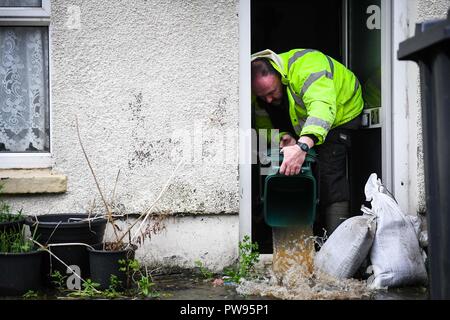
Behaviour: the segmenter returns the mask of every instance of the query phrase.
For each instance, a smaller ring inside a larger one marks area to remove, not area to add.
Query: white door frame
[[[382,177],[379,177],[387,188],[391,191],[393,191],[392,176],[392,165],[393,161],[392,157],[393,153],[392,146],[392,81],[392,27],[391,22],[392,8],[390,0],[381,0],[381,75],[382,75],[381,88],[382,95],[381,112],[380,116],[382,124],[382,158]]]
[[[410,171],[410,161],[411,145],[409,125],[410,109],[414,104],[410,104],[409,91],[415,91],[416,83],[408,82],[408,64],[397,60],[397,51],[400,43],[409,37],[409,27],[408,22],[409,16],[408,5],[415,5],[415,1],[405,0],[382,0],[382,6],[381,10],[382,18],[382,117],[383,124],[382,131],[382,159],[383,183],[393,194],[404,212],[411,210],[410,202],[411,198],[410,193],[411,186]]]
[[[252,209],[251,188],[251,180],[252,168],[251,164],[252,154],[251,148],[252,144],[251,137],[251,72],[250,68],[251,58],[251,23],[250,0],[240,0],[239,3],[239,239],[242,240],[245,235],[251,236]]]

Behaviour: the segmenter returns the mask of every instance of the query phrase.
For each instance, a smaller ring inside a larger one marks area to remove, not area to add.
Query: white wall
[[[211,270],[220,271],[225,267],[235,263],[237,258],[239,220],[237,216],[208,216],[170,217],[164,220],[159,225],[165,227],[155,234],[151,234],[139,247],[136,253],[136,258],[140,260],[152,270],[159,268],[164,271],[181,268],[196,268],[195,261],[201,261],[203,266]],[[108,226],[108,239],[114,239],[112,229]],[[130,224],[120,223],[122,230],[126,230],[126,226]],[[134,235],[138,227],[138,223],[132,230],[132,235]],[[149,223],[150,228],[156,225],[153,221]],[[136,220],[130,219],[130,223]]]
[[[410,191],[409,212],[426,212],[423,158],[421,112],[420,89],[419,69],[416,63],[412,62],[408,62],[408,86],[409,122],[409,130],[410,144],[409,161]],[[447,15],[447,11],[450,6],[450,0],[414,0],[409,3],[409,36],[413,36],[415,31],[415,24],[428,20],[439,19],[444,19]]]

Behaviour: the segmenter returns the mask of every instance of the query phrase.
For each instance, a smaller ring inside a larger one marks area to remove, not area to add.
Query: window
[[[51,166],[50,125],[49,26],[50,22],[49,0],[0,0],[0,168],[16,168],[47,167]]]

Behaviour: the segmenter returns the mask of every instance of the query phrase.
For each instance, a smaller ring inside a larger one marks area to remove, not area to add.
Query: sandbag
[[[368,279],[368,284],[370,288],[379,289],[389,287],[394,287],[412,285],[419,285],[427,283],[427,274],[421,251],[417,234],[411,219],[403,213],[393,197],[389,195],[387,191],[376,174],[372,174],[366,184],[365,191],[367,201],[371,201],[373,214],[377,217],[377,228],[370,255],[370,259],[372,264],[374,275]]]
[[[365,208],[365,214],[361,216],[356,216],[348,219],[341,223],[335,231],[331,235],[320,249],[315,258],[314,263],[315,268],[332,276],[338,279],[344,279],[351,278],[356,272],[368,255],[372,245],[376,228],[375,216],[371,215],[369,210]]]

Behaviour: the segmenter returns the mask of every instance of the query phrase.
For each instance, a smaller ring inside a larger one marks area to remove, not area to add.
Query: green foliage
[[[130,286],[132,282],[134,274],[139,272],[140,270],[140,265],[137,259],[129,259],[125,260],[121,258],[118,262],[120,267],[119,266],[119,271],[123,272],[126,274],[127,278],[127,287],[131,287]]]
[[[98,289],[100,284],[96,283],[89,279],[82,283],[83,290],[73,291],[67,294],[68,297],[81,298],[96,298],[103,297],[111,299],[120,298],[136,295],[147,298],[158,298],[161,294],[153,289],[155,285],[147,272],[143,272],[138,260],[134,259],[130,260],[119,260],[119,271],[126,272],[131,284],[135,284],[134,288],[129,290],[123,291],[123,287],[121,282],[116,275],[111,275],[108,289],[102,291]],[[65,292],[65,285],[66,277],[63,276],[57,271],[51,274],[52,282],[60,292]]]
[[[230,278],[230,281],[238,283],[243,279],[241,278],[250,279],[255,277],[255,265],[259,260],[259,249],[257,243],[252,243],[249,236],[245,236],[239,244],[239,262],[237,267],[230,267],[224,269],[224,275]]]
[[[24,229],[21,230],[23,231],[19,232],[13,230],[8,232],[0,232],[0,252],[13,253],[24,253],[32,251],[34,246],[33,242],[26,237],[24,233]]]
[[[202,261],[196,259],[195,264],[199,269],[200,273],[202,274],[203,278],[208,279],[212,279],[214,277],[214,273],[210,271],[206,268],[203,265]]]
[[[24,219],[22,212],[22,210],[19,210],[17,214],[12,214],[11,211],[10,206],[6,203],[2,201],[0,201],[0,222],[15,222]]]
[[[0,222],[6,222],[10,221],[11,211],[10,205],[5,202],[6,201],[0,200]]]
[[[120,266],[119,271],[125,272],[128,273],[136,272],[140,270],[140,265],[138,260],[134,259],[124,260],[125,259],[121,259],[118,261]]]
[[[160,296],[160,292],[154,291],[152,287],[155,285],[149,276],[143,276],[141,273],[141,276],[139,280],[137,280],[138,290],[139,295],[144,296],[142,297],[156,298]]]
[[[94,298],[105,297],[111,299],[123,297],[121,290],[121,283],[115,275],[111,275],[109,288],[103,291],[99,290],[100,284],[92,281],[91,279],[86,279],[82,284],[83,289],[81,290],[73,291],[66,295],[69,297],[82,298]]]
[[[127,273],[127,277],[130,281],[134,282],[137,286],[138,291],[137,294],[144,297],[151,298],[156,298],[160,296],[160,294],[152,288],[155,285],[150,277],[147,272],[143,273],[141,266],[138,260],[134,259],[130,260],[119,260],[119,263],[121,266],[119,270]]]
[[[12,222],[19,221],[23,219],[22,210],[19,210],[17,214],[13,214],[11,211],[11,206],[6,202],[2,199],[0,199],[0,223],[3,222]],[[2,192],[3,186],[4,185],[0,184],[0,195]]]
[[[62,275],[59,271],[55,271],[50,275],[52,284],[59,290],[62,291],[66,290],[66,284],[67,276]]]
[[[82,283],[82,285],[83,289],[72,292],[67,295],[71,297],[89,298],[102,296],[102,292],[97,289],[100,285],[99,283],[94,283],[91,279],[87,279],[86,281]]]
[[[103,295],[108,298],[116,298],[121,297],[123,296],[121,292],[121,282],[116,275],[111,275],[110,279],[110,283],[109,288],[102,292],[102,296]]]
[[[27,291],[25,294],[24,293],[22,297],[25,299],[37,299],[38,297],[38,293],[34,292],[36,291],[31,290]]]
[[[86,281],[82,283],[83,291],[90,296],[94,296],[98,294],[100,292],[96,289],[101,285],[98,283],[96,283],[91,280],[92,279],[87,279]]]
[[[243,240],[239,245],[239,254],[240,258],[239,269],[240,273],[244,276],[254,272],[255,264],[259,262],[259,248],[257,243],[252,243],[249,236],[245,236]]]

